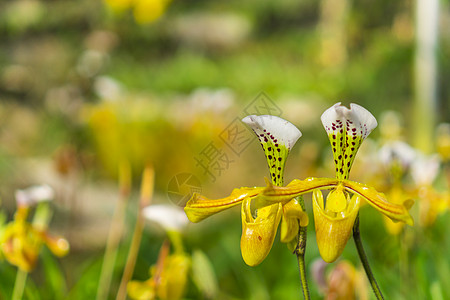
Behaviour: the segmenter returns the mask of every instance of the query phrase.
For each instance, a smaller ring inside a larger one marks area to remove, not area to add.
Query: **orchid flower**
[[[281,242],[290,243],[295,239],[298,232],[299,221],[301,226],[306,226],[308,222],[308,217],[301,207],[297,200],[292,197],[283,202],[277,201],[266,202],[262,196],[265,187],[235,189],[229,197],[217,200],[210,200],[196,193],[184,208],[189,219],[193,222],[198,222],[211,215],[241,203],[242,230],[241,243],[241,250],[244,261],[251,266],[257,265],[263,261],[270,251],[275,238],[278,226],[281,221]],[[301,132],[291,123],[279,117],[268,115],[258,116],[252,115],[245,117],[242,121],[248,125],[257,136],[265,153],[270,172],[271,182],[268,181],[268,186],[282,186],[285,164],[289,153],[296,142],[301,136]]]
[[[63,256],[67,254],[69,250],[69,244],[64,238],[51,236],[47,231],[48,213],[45,206],[39,206],[42,202],[52,200],[53,196],[53,190],[48,186],[36,186],[23,190],[16,191],[16,200],[18,208],[13,221],[6,225],[0,235],[0,250],[7,261],[26,272],[30,272],[34,267],[37,261],[41,247],[44,243],[56,256]],[[29,223],[27,220],[31,206],[38,204],[33,223]]]
[[[177,252],[169,254],[169,243],[165,242],[161,248],[157,263],[149,269],[150,277],[147,281],[137,281],[133,280],[128,283],[127,288],[128,294],[131,299],[148,300],[158,299],[169,300],[175,300],[182,299],[183,297],[188,280],[188,274],[190,269],[191,261],[189,256],[181,252]]]
[[[407,210],[412,206],[412,201],[406,201],[401,205],[388,202],[385,196],[369,186],[348,180],[349,172],[357,151],[363,141],[377,125],[376,120],[368,111],[356,104],[351,104],[350,110],[338,103],[324,112],[321,119],[331,141],[336,170],[336,179],[326,178],[308,178],[304,180],[295,179],[286,186],[282,186],[282,174],[287,155],[300,134],[294,126],[286,121],[272,116],[247,116],[243,121],[250,125],[260,139],[268,161],[271,172],[272,183],[267,181],[267,187],[246,187],[233,190],[230,196],[215,201],[195,193],[185,207],[186,214],[192,222],[198,222],[214,214],[239,204],[243,205],[241,211],[243,227],[243,233],[241,241],[241,251],[245,262],[250,265],[257,265],[266,257],[272,245],[278,224],[282,218],[286,220],[293,217],[302,226],[306,226],[308,221],[306,213],[296,206],[295,198],[306,193],[313,193],[313,206],[317,241],[320,254],[325,261],[332,262],[339,257],[349,238],[362,198],[376,209],[393,220],[413,225],[413,221]],[[284,226],[286,235],[283,240],[283,224],[281,237],[283,242],[288,242],[294,229],[293,223]],[[325,201],[320,190],[331,189]],[[253,217],[251,207],[256,207],[256,218]]]
[[[411,175],[417,187],[417,196],[419,200],[419,217],[420,223],[424,226],[431,226],[435,221],[439,214],[443,213],[448,208],[448,204],[450,201],[450,194],[437,191],[433,186],[433,183],[437,177],[440,169],[441,160],[437,154],[426,156],[420,153],[419,153],[411,166]]]

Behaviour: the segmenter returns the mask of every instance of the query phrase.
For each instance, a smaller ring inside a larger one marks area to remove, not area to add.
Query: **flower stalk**
[[[126,299],[127,291],[127,285],[131,278],[135,265],[141,241],[144,224],[144,216],[142,215],[142,211],[146,206],[150,205],[153,194],[154,182],[154,171],[152,167],[146,167],[143,174],[141,188],[140,198],[136,222],[129,252],[117,295],[115,300],[122,300]]]
[[[360,259],[372,288],[375,295],[378,300],[383,300],[384,298],[375,278],[372,271],[365,252],[360,235],[359,224],[359,212],[356,218],[353,228],[353,237],[358,253]]]
[[[301,225],[299,220],[298,242],[297,246],[295,250],[295,253],[297,257],[300,276],[300,281],[302,289],[304,299],[309,300],[310,296],[307,278],[306,276],[305,253],[306,253],[307,231],[307,226],[301,226]],[[298,201],[305,212],[305,207],[303,197],[298,197]]]
[[[123,227],[127,202],[130,193],[131,185],[131,171],[128,162],[123,162],[119,167],[119,183],[120,195],[112,219],[106,247],[98,286],[96,300],[103,300],[107,299],[110,288],[110,286],[117,255],[119,243],[122,237]]]
[[[23,294],[25,287],[28,273],[25,271],[19,268],[18,268],[15,281],[13,292],[11,299],[14,300],[18,300],[22,299]]]

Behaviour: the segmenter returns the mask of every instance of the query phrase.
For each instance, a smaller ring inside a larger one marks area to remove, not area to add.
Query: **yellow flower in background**
[[[166,10],[171,0],[104,0],[106,5],[115,13],[122,13],[128,9],[132,9],[134,17],[137,23],[142,24],[152,23],[160,18]]]
[[[175,300],[182,299],[186,286],[190,264],[190,257],[182,253],[169,254],[169,243],[164,243],[160,251],[159,257],[156,265],[150,268],[150,279],[142,282],[140,281],[130,281],[127,286],[128,295],[131,299],[142,300],[162,299],[165,300]]]
[[[436,145],[437,151],[444,163],[445,162],[449,162],[450,160],[450,124],[448,123],[442,123],[437,127],[436,134]]]
[[[45,244],[54,255],[63,256],[67,254],[69,250],[69,244],[63,237],[53,237],[48,234],[47,229],[49,214],[49,209],[46,201],[51,201],[54,195],[53,190],[48,186],[44,185],[42,186],[33,186],[24,190],[17,190],[15,195],[18,208],[15,215],[14,220],[7,224],[0,232],[0,251],[4,257],[8,262],[24,271],[29,272],[35,267],[42,245]],[[32,205],[37,205],[37,206],[32,224],[27,221],[30,209]]]
[[[116,13],[120,13],[130,8],[133,4],[134,0],[104,0],[105,3],[110,9]]]
[[[127,285],[127,291],[130,298],[142,300],[149,299],[177,300],[183,298],[185,291],[189,273],[191,266],[191,257],[185,253],[181,234],[183,230],[188,222],[186,216],[180,208],[175,206],[159,204],[161,205],[151,205],[144,208],[143,213],[144,217],[148,220],[159,225],[164,228],[174,249],[173,253],[169,254],[169,243],[166,241],[161,248],[156,265],[150,268],[150,278],[145,281],[130,281]]]
[[[379,158],[381,163],[386,171],[383,177],[387,178],[388,186],[386,189],[386,193],[391,202],[397,204],[401,204],[408,199],[412,199],[415,195],[409,190],[404,182],[404,180],[416,156],[416,151],[410,146],[404,142],[397,140],[386,143],[379,151]],[[393,235],[399,235],[405,224],[398,222],[396,223],[386,217],[384,219],[384,223],[388,232]]]
[[[134,0],[135,4],[133,12],[134,17],[137,23],[141,24],[145,24],[153,22],[160,18],[167,8],[170,1],[168,0]]]
[[[15,220],[6,225],[0,237],[0,249],[3,255],[8,262],[24,271],[29,272],[35,267],[42,245],[44,244],[48,246],[52,253],[58,256],[63,256],[67,254],[69,249],[69,244],[65,239],[58,237],[51,237],[45,230],[27,222],[26,219],[28,215],[29,207],[19,207],[14,219]]]
[[[411,166],[411,175],[416,185],[417,191],[416,191],[419,202],[419,220],[421,225],[426,227],[433,225],[438,215],[442,213],[448,209],[449,197],[449,192],[439,192],[432,186],[439,172],[441,162],[439,156],[436,154],[428,156],[418,153]]]

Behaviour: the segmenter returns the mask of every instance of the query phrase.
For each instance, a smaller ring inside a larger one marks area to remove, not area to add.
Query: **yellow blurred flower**
[[[441,160],[437,154],[426,156],[419,153],[411,166],[411,175],[416,185],[417,191],[416,190],[419,206],[419,220],[421,225],[427,227],[433,225],[438,215],[442,213],[448,209],[449,194],[448,191],[444,192],[437,191],[434,187],[433,183],[437,177],[440,169]]]
[[[105,4],[112,10],[117,13],[118,13],[122,12],[132,7],[134,0],[104,0]]]
[[[21,206],[16,213],[15,218],[13,221],[6,225],[0,237],[0,250],[7,261],[24,271],[29,272],[33,269],[36,264],[42,245],[46,244],[53,254],[59,256],[63,256],[67,254],[69,249],[69,244],[64,238],[56,238],[49,236],[47,232],[36,226],[27,222],[26,219],[28,215],[29,208],[27,207]]]
[[[106,5],[115,13],[121,13],[129,9],[132,9],[134,17],[137,23],[142,24],[152,23],[161,17],[166,10],[170,0],[104,0]]]
[[[168,244],[164,243],[161,249],[157,264],[150,268],[150,279],[143,282],[139,281],[129,281],[127,288],[128,294],[131,299],[142,300],[162,299],[163,300],[175,300],[182,299],[184,294],[191,262],[190,257],[179,251],[173,254],[168,254],[169,250]]]

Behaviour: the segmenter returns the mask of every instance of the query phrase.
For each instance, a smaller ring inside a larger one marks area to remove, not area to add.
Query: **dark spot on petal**
[[[259,235],[258,238],[261,242],[262,238],[261,235],[260,237]]]
[[[272,155],[268,155],[269,160],[273,159],[272,158]]]
[[[282,161],[282,158],[280,157],[279,156],[278,161]]]

